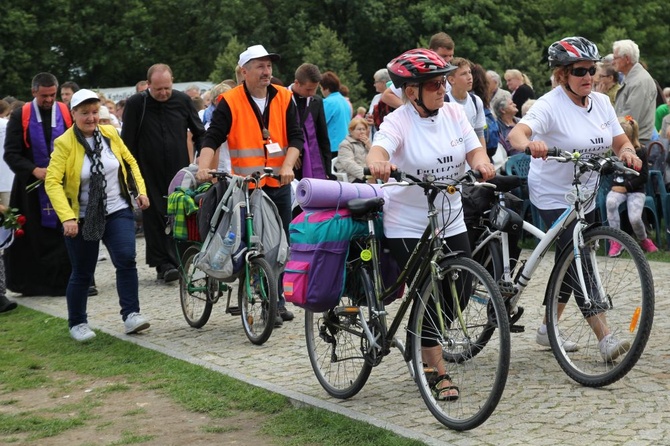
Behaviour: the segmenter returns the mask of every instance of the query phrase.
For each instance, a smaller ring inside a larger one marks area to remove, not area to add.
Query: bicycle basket
[[[489,218],[492,226],[496,229],[504,232],[513,233],[517,233],[521,232],[523,223],[522,217],[511,209],[503,207],[497,204],[492,207]]]

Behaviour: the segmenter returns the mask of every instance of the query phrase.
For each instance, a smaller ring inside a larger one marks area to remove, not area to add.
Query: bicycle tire
[[[188,324],[192,327],[197,328],[202,328],[209,320],[212,310],[213,305],[212,298],[212,293],[217,291],[214,287],[218,288],[218,282],[209,277],[206,273],[196,268],[194,263],[195,257],[200,251],[199,246],[195,245],[187,248],[181,257],[180,274],[179,278],[180,300],[183,315]]]
[[[457,257],[440,260],[439,266],[445,280],[457,287],[457,294],[470,296],[462,312],[464,325],[457,320],[448,325],[446,333],[440,333],[435,311],[431,311],[428,307],[435,308],[434,302],[439,300],[444,311],[448,302],[433,292],[431,278],[427,277],[419,288],[420,295],[415,298],[409,324],[407,341],[415,377],[422,399],[435,418],[447,427],[459,431],[470,430],[480,425],[490,417],[502,397],[508,374],[510,359],[510,335],[508,321],[502,297],[492,278],[480,264],[470,258]],[[455,358],[446,368],[453,385],[459,387],[459,398],[454,401],[440,401],[434,396],[430,373],[424,366],[422,356],[422,340],[431,340],[442,346],[443,354]],[[477,332],[485,329],[494,324],[497,328],[492,334],[484,351],[470,339],[477,339]],[[486,310],[473,312],[466,311],[485,295],[487,299]],[[451,318],[443,312],[445,323]]]
[[[575,274],[571,266],[575,257],[572,245],[561,254],[551,273],[546,294],[546,311],[549,339],[552,351],[562,369],[576,382],[589,387],[601,387],[616,382],[627,374],[636,364],[644,350],[652,328],[655,296],[652,273],[642,250],[634,239],[621,230],[603,226],[589,229],[584,232],[584,247],[580,252],[582,259],[592,259],[586,265],[585,278],[586,286],[593,291],[589,297],[596,305],[590,310],[598,314],[586,319],[576,301],[573,290],[570,285]],[[602,331],[609,330],[616,339],[629,342],[630,349],[613,360],[608,360],[600,352],[598,339],[590,325]],[[607,250],[612,241],[619,243],[624,249],[618,257],[609,257]],[[563,285],[563,293],[569,292],[569,301],[564,305],[559,305],[559,294]],[[576,343],[578,351],[566,351],[567,342]],[[598,281],[602,284],[602,292],[599,292]]]
[[[305,310],[305,325],[306,343],[310,362],[316,378],[329,395],[341,399],[353,397],[362,389],[369,377],[373,366],[366,358],[363,351],[370,347],[362,327],[358,308],[362,308],[368,313],[364,317],[368,319],[375,302],[373,287],[367,270],[361,267],[348,272],[347,282],[360,283],[360,287],[356,292],[346,293],[341,299],[338,307],[321,313]],[[362,292],[365,296],[364,302],[356,295]],[[344,311],[348,308],[353,310]]]
[[[249,260],[248,269],[250,280],[249,286],[252,294],[248,296],[247,289],[247,278],[245,274],[240,278],[238,290],[238,304],[241,311],[241,320],[247,338],[255,345],[261,345],[267,341],[272,334],[277,315],[278,295],[278,280],[272,268],[266,259],[258,256]]]

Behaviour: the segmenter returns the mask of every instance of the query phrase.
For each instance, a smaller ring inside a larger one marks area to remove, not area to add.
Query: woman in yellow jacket
[[[150,205],[137,162],[123,143],[116,129],[111,126],[98,124],[100,101],[96,93],[82,88],[72,96],[71,103],[74,125],[55,141],[45,181],[46,191],[63,226],[66,246],[72,266],[72,271],[66,291],[68,310],[68,323],[71,336],[79,342],[88,341],[96,336],[89,326],[86,313],[89,286],[92,282],[97,262],[100,239],[105,243],[116,270],[117,291],[126,334],[136,333],[149,327],[149,321],[140,313],[136,261],[135,235],[131,196],[128,184],[129,175],[133,175],[138,193],[136,201],[140,208],[145,209]]]

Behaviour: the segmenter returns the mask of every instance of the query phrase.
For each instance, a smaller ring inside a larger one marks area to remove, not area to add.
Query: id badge
[[[269,154],[282,153],[282,149],[281,147],[278,143],[274,142],[265,145],[266,148]]]

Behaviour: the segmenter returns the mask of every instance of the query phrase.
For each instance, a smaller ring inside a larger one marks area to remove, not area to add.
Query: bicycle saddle
[[[351,213],[355,217],[360,217],[365,215],[371,212],[378,212],[382,211],[384,203],[384,199],[381,197],[375,197],[371,198],[364,199],[360,198],[356,198],[348,201],[347,206]]]

